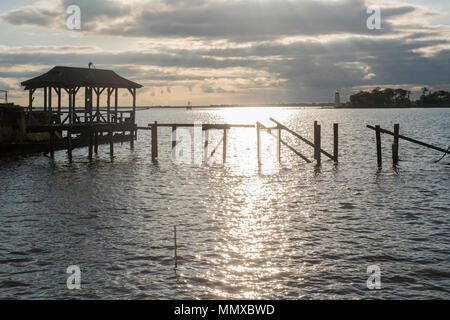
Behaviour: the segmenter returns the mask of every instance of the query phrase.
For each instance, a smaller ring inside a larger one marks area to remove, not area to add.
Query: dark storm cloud
[[[252,41],[277,38],[288,35],[316,35],[345,33],[362,34],[390,33],[394,29],[388,20],[391,18],[413,12],[416,8],[406,5],[396,8],[383,8],[383,30],[367,30],[366,23],[368,15],[365,11],[367,7],[363,0],[321,1],[308,0],[304,1],[228,1],[230,2],[166,0],[164,10],[150,1],[145,5],[140,4],[128,5],[109,0],[100,1],[80,0],[61,0],[53,10],[37,7],[23,7],[4,14],[3,19],[12,24],[21,25],[54,26],[56,21],[64,21],[65,9],[72,4],[80,6],[82,14],[83,30],[104,34],[151,38],[164,37],[181,37],[218,38],[236,41]],[[119,21],[115,18],[124,18]],[[59,27],[64,27],[61,22]]]

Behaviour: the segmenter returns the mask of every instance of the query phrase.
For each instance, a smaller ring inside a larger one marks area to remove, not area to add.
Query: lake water
[[[254,124],[256,120],[270,126],[269,117],[273,117],[311,140],[314,119],[322,125],[322,147],[332,153],[333,122],[338,122],[340,130],[340,163],[336,166],[325,158],[320,168],[307,163],[286,148],[282,147],[282,163],[278,164],[276,154],[276,140],[262,132],[262,166],[258,171],[255,129],[230,129],[228,137],[228,160],[225,166],[176,165],[171,160],[171,132],[169,128],[159,128],[159,164],[151,164],[150,131],[139,131],[135,149],[131,151],[128,143],[116,144],[114,160],[109,158],[109,146],[101,146],[97,157],[89,163],[86,148],[74,151],[73,163],[69,163],[65,151],[57,152],[54,160],[41,156],[0,160],[0,298],[167,299],[220,299],[224,298],[295,299],[450,298],[450,157],[434,164],[443,154],[400,140],[400,165],[393,171],[390,156],[392,137],[383,134],[384,168],[379,172],[376,167],[375,134],[365,126],[376,123],[389,130],[398,122],[402,134],[446,148],[450,140],[450,109],[425,109],[341,110],[310,108],[231,108],[227,109],[174,110],[158,109],[138,112],[139,124],[144,126],[156,120],[161,123],[221,122]],[[78,265],[81,269],[81,290],[67,290],[68,265]],[[366,269],[375,264],[381,269],[381,290],[368,290]],[[313,159],[313,149],[284,132],[283,137],[309,158]],[[173,226],[178,230],[178,269],[174,271]],[[221,132],[210,132],[212,147],[219,143]]]

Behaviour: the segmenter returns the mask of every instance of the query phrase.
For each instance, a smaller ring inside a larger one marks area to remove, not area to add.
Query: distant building
[[[338,108],[341,106],[340,98],[340,94],[338,90],[336,90],[335,97],[335,107]]]

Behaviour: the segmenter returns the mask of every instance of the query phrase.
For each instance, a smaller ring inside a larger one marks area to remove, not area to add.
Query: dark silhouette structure
[[[29,93],[28,118],[28,132],[50,132],[50,139],[51,153],[53,153],[55,132],[66,132],[67,147],[70,158],[72,150],[72,134],[81,134],[89,146],[89,156],[92,157],[92,147],[95,146],[95,152],[98,152],[99,134],[100,140],[104,140],[103,133],[107,133],[111,146],[110,151],[113,156],[114,132],[122,132],[122,141],[126,131],[130,133],[129,137],[132,148],[134,143],[136,128],[136,91],[141,85],[120,76],[113,71],[88,68],[81,68],[57,66],[44,74],[21,83]],[[127,89],[132,97],[132,110],[118,112],[119,89]],[[44,96],[43,111],[35,111],[33,107],[34,95],[37,89],[42,89]],[[77,94],[84,87],[84,102],[79,109],[76,103]],[[62,92],[68,93],[68,111],[62,111]],[[100,97],[105,92],[107,100],[106,111],[102,111],[100,107]],[[53,104],[53,92],[57,99],[56,108]],[[94,109],[94,97],[95,99],[95,112]]]

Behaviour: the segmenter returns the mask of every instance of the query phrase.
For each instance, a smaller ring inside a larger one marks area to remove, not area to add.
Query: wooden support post
[[[209,129],[206,129],[205,131],[205,135],[204,152],[204,157],[203,155],[204,160],[204,164],[207,165],[209,160]]]
[[[115,117],[115,122],[116,124],[118,120],[117,116],[118,118],[118,88],[115,88],[115,103],[114,105],[115,109],[114,107]]]
[[[67,145],[68,151],[68,155],[69,161],[72,161],[72,134],[71,129],[68,129],[67,137],[68,141],[68,147]]]
[[[96,92],[96,96],[97,100],[96,105],[96,118],[97,122],[100,122],[100,94],[101,96],[100,88],[96,88],[95,90]]]
[[[172,159],[175,160],[177,155],[176,153],[177,137],[176,132],[177,128],[176,126],[172,126],[172,155]]]
[[[333,152],[334,162],[337,163],[338,163],[339,152],[338,151],[338,142],[339,138],[338,129],[338,123],[334,123],[333,125],[334,137],[334,154]]]
[[[261,166],[261,147],[260,130],[260,124],[258,121],[256,124],[257,143],[257,158],[258,166]]]
[[[399,124],[394,124],[394,138],[392,148],[393,167],[398,165],[399,157]]]
[[[174,258],[175,268],[176,270],[178,265],[177,248],[177,229],[175,225],[174,227]]]
[[[48,98],[47,93],[47,87],[44,87],[44,111],[47,111]]]
[[[51,112],[52,112],[52,89],[54,89],[50,86],[49,88],[48,86],[48,111]]]
[[[54,158],[55,144],[55,131],[53,128],[50,132],[50,154],[51,158]]]
[[[314,150],[315,158],[316,162],[319,167],[321,164],[321,125],[318,125],[316,121],[315,123],[314,130],[314,144],[315,152]]]
[[[382,154],[381,141],[381,137],[380,126],[378,125],[375,126],[376,135],[376,139],[377,157],[377,164],[379,169],[383,168],[382,167]]]
[[[94,150],[95,154],[98,154],[98,144],[99,146],[98,139],[98,132],[94,127]]]
[[[134,141],[135,123],[136,104],[136,87],[129,91],[131,92],[133,100],[132,102],[132,106],[131,123],[132,128],[130,131],[130,147],[133,148],[134,148]]]
[[[224,164],[226,163],[227,155],[227,129],[224,129],[223,132],[223,163]]]
[[[57,88],[58,100],[58,117],[61,117],[61,88]]]
[[[110,156],[113,157],[114,155],[114,140],[113,131],[110,131],[108,135],[110,144]]]
[[[157,162],[158,156],[158,136],[157,138],[158,126],[157,122],[156,120],[153,126],[152,124],[151,133],[152,152],[152,162]]]
[[[278,136],[277,143],[277,158],[279,163],[281,163],[281,135],[282,131],[281,127],[278,126],[277,132],[278,130],[277,138]]]

